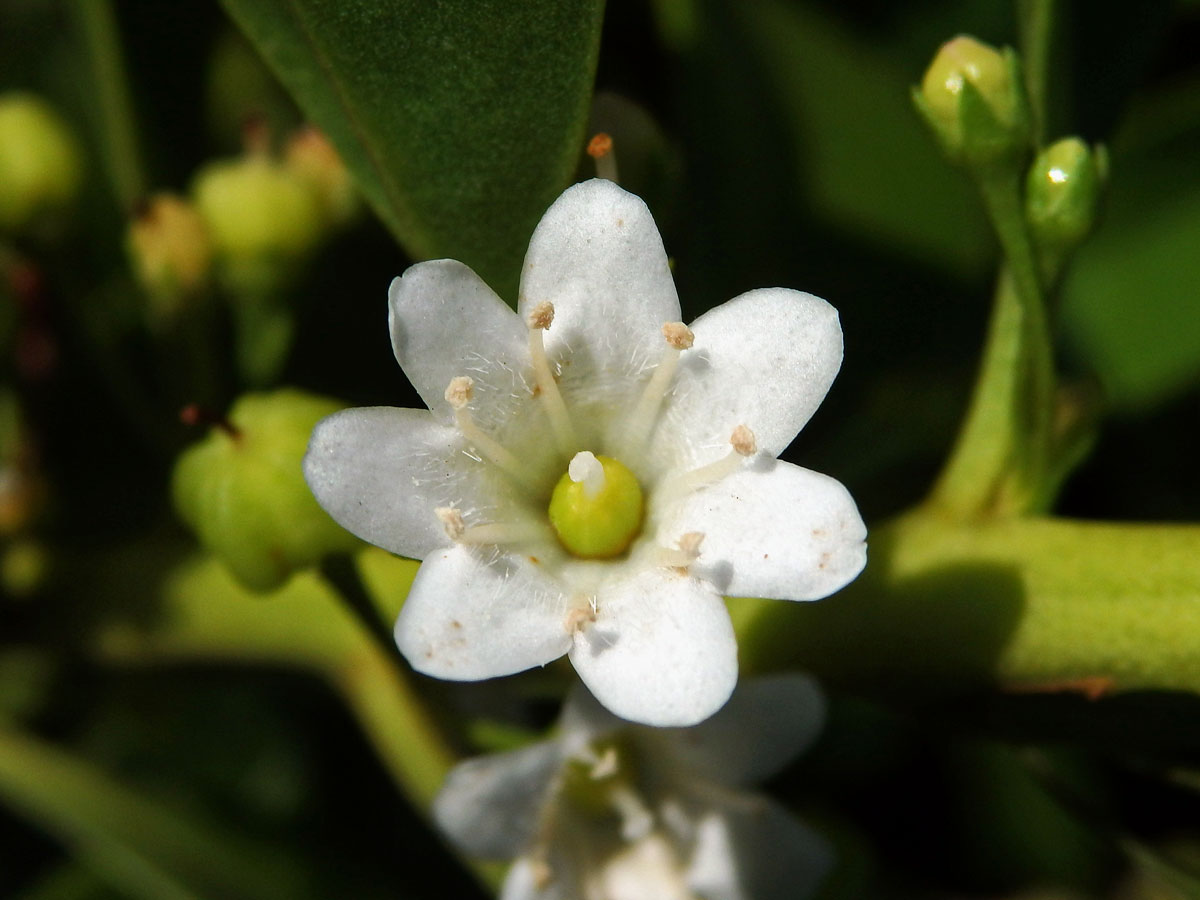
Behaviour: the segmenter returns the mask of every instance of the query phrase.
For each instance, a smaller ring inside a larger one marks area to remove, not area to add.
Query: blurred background
[[[188,404],[221,414],[248,387],[294,386],[351,405],[420,406],[392,357],[386,326],[386,285],[412,261],[362,203],[331,214],[267,288],[251,272],[237,289],[268,294],[287,322],[262,367],[247,365],[240,324],[216,287],[169,291],[143,273],[131,222],[146,221],[156,191],[196,196],[210,167],[264,143],[282,154],[305,120],[217,3],[119,0],[107,22],[82,4],[0,0],[0,92],[36,92],[79,150],[59,175],[70,196],[37,222],[0,233],[0,723],[67,756],[0,740],[0,896],[26,899],[176,896],[140,868],[126,838],[141,797],[268,863],[280,897],[467,897],[484,895],[403,797],[338,691],[309,667],[212,655],[148,665],[123,659],[113,629],[152,627],[167,592],[189,590],[198,609],[274,602],[236,589],[215,567],[180,588],[179,566],[196,555],[196,540],[171,505],[170,476],[178,455],[206,432],[179,419]],[[1018,41],[1014,7],[980,0],[886,4],[824,0],[610,0],[605,11],[591,127],[613,134],[623,185],[650,203],[673,261],[686,319],[753,287],[784,285],[819,294],[841,312],[846,360],[832,394],[786,456],[845,482],[871,525],[923,498],[953,439],[973,382],[997,267],[996,245],[969,180],[943,160],[908,96],[941,42],[965,32],[998,46]],[[919,703],[834,689],[830,727],[816,750],[769,786],[837,842],[842,861],[824,897],[1200,897],[1200,705],[1189,695],[979,696]],[[1196,428],[1200,391],[1200,3],[1099,4],[1062,1],[1051,61],[1046,133],[1107,144],[1112,177],[1100,224],[1067,271],[1051,312],[1062,374],[1097,416],[1093,451],[1068,482],[1056,511],[1067,516],[1135,521],[1200,519]],[[125,177],[106,155],[103,77],[125,66],[140,165]],[[497,702],[493,686],[421,683],[419,688],[461,718]],[[545,725],[556,708],[533,676],[513,721]],[[119,797],[74,781],[97,771],[124,787]],[[123,56],[106,59],[94,31],[108,26]],[[483,744],[453,725],[464,751]],[[593,173],[580,147],[578,178]]]

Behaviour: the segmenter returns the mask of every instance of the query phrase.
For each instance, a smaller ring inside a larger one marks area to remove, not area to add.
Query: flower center
[[[611,558],[624,552],[641,531],[644,512],[643,492],[635,476],[624,464],[613,458],[582,451],[573,456],[566,472],[554,488],[548,508],[549,519],[560,541],[567,550],[578,557],[598,559]]]

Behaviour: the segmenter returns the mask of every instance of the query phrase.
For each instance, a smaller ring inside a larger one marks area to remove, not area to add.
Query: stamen
[[[658,547],[658,554],[661,566],[685,571],[700,556],[700,547],[704,538],[704,532],[688,532],[681,536],[677,542],[677,549]]]
[[[536,384],[544,405],[561,452],[567,454],[573,453],[578,444],[570,417],[545,353],[543,331],[549,328],[554,318],[554,305],[547,300],[534,305],[528,317],[530,355],[534,370]]]
[[[585,497],[594,498],[604,489],[606,481],[603,465],[591,451],[581,451],[574,456],[568,465],[568,475],[572,482],[582,483]]]
[[[480,429],[474,422],[467,405],[473,397],[473,380],[468,376],[457,376],[451,380],[443,396],[454,410],[455,424],[464,437],[490,462],[523,484],[530,485],[530,477],[522,467],[518,459],[508,450]]]
[[[454,542],[458,542],[465,530],[465,524],[460,510],[449,507],[439,507],[434,510],[435,515],[441,522],[448,537]]]
[[[611,136],[603,132],[594,135],[587,146],[587,153],[594,159],[597,177],[618,183],[618,169]]]
[[[746,425],[737,425],[730,437],[731,450],[727,455],[713,462],[669,479],[659,490],[658,495],[666,500],[673,500],[718,481],[738,470],[746,459],[757,453],[756,439],[752,431]]]
[[[681,322],[667,322],[662,327],[662,332],[667,344],[653,373],[626,424],[623,449],[628,455],[635,455],[644,445],[653,427],[656,418],[677,367],[681,352],[692,347],[694,340],[694,332]]]
[[[552,539],[546,528],[534,522],[520,522],[490,523],[467,527],[459,508],[439,507],[433,511],[442,523],[449,538],[456,543],[467,545],[498,545]]]

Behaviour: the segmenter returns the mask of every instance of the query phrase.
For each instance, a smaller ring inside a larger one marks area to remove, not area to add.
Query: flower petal
[[[866,563],[866,530],[853,499],[842,485],[831,477],[761,455],[737,472],[681,501],[659,530],[664,537],[692,532],[704,533],[699,559],[692,567],[693,574],[710,579],[718,590],[728,596],[797,600],[820,599],[838,590],[856,577]]]
[[[776,803],[766,798],[742,795],[721,806],[720,810],[703,816],[698,823],[696,841],[688,873],[689,884],[698,893],[710,900],[799,900],[812,895],[833,865],[833,851],[827,841]]]
[[[523,268],[518,312],[524,318],[535,304],[549,300],[555,306],[555,318],[544,339],[551,358],[570,347],[571,365],[564,373],[564,379],[576,373],[620,376],[640,370],[648,357],[656,359],[665,343],[660,330],[664,322],[680,320],[680,306],[660,234],[644,201],[607,180],[595,179],[570,187],[550,207],[533,233]],[[563,383],[564,392],[570,392],[570,383]]]
[[[596,620],[577,633],[570,657],[580,677],[592,693],[611,712],[630,721],[659,726],[689,726],[709,717],[727,701],[737,679],[737,646],[730,620],[721,597],[706,584],[670,569],[650,569],[602,591],[597,599]]]
[[[456,431],[436,424],[429,411],[380,407],[343,410],[320,421],[314,429],[303,463],[305,477],[316,499],[335,521],[362,539],[400,555],[419,559],[448,541],[433,512],[458,492],[469,472],[457,462],[459,437]]]
[[[465,374],[474,378],[479,410],[499,414],[494,402],[503,402],[514,394],[528,396],[522,377],[529,366],[527,331],[520,319],[468,266],[453,260],[437,260],[416,264],[392,282],[389,291],[389,324],[395,357],[426,404],[442,418],[448,409],[443,395],[451,379]],[[490,425],[485,414],[480,424]]]
[[[842,335],[837,311],[825,301],[807,293],[774,287],[747,292],[700,316],[691,326],[695,336],[693,348],[683,354],[675,381],[675,394],[665,411],[666,427],[660,428],[659,439],[676,440],[682,435],[704,462],[725,454],[732,429],[741,424],[753,430],[759,448],[775,456],[782,452],[817,409],[835,378],[842,362]]]
[[[540,742],[513,751],[466,760],[451,770],[433,804],[433,816],[438,825],[465,854],[491,859],[510,859],[520,853],[533,841],[543,807],[550,799],[551,786],[562,764],[561,750],[556,742]]]
[[[568,900],[568,895],[557,877],[546,882],[542,864],[529,857],[521,857],[516,860],[507,872],[498,900]]]
[[[722,784],[745,785],[760,782],[774,775],[806,749],[821,731],[825,717],[825,699],[812,677],[798,673],[787,673],[743,680],[725,706],[709,719],[689,729],[638,729],[638,741],[650,746],[645,758],[662,767],[664,778],[705,778]]]
[[[395,626],[395,637],[400,650],[417,671],[449,680],[477,680],[510,674],[544,664],[566,653],[572,642],[566,626],[566,600],[560,590],[534,564],[515,554],[492,559],[478,555],[482,551],[459,546],[432,554],[422,563]]]

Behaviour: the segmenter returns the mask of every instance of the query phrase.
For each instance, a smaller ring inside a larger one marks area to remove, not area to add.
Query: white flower
[[[390,327],[395,356],[430,410],[369,408],[341,411],[316,426],[305,461],[306,479],[321,505],[349,531],[392,552],[424,560],[395,627],[396,641],[415,669],[441,678],[476,680],[518,672],[566,654],[598,700],[619,716],[654,725],[686,725],[705,719],[727,700],[737,679],[737,646],[721,594],[797,600],[822,598],[854,579],[865,563],[865,528],[849,493],[833,479],[775,459],[819,406],[840,366],[843,345],[836,311],[819,297],[784,289],[752,290],[684,325],[660,236],[643,201],[609,182],[594,180],[569,188],[547,211],[530,241],[515,314],[468,267],[449,259],[416,264],[390,286]]]
[[[812,742],[822,725],[823,701],[812,680],[800,675],[781,675],[744,682],[721,712],[691,729],[655,729],[623,722],[606,713],[582,690],[566,703],[556,738],[506,753],[469,760],[453,769],[434,804],[434,817],[445,833],[468,855],[496,859],[516,858],[502,891],[502,900],[766,900],[799,900],[813,891],[829,867],[832,858],[826,842],[768,797],[741,789],[774,774]]]

